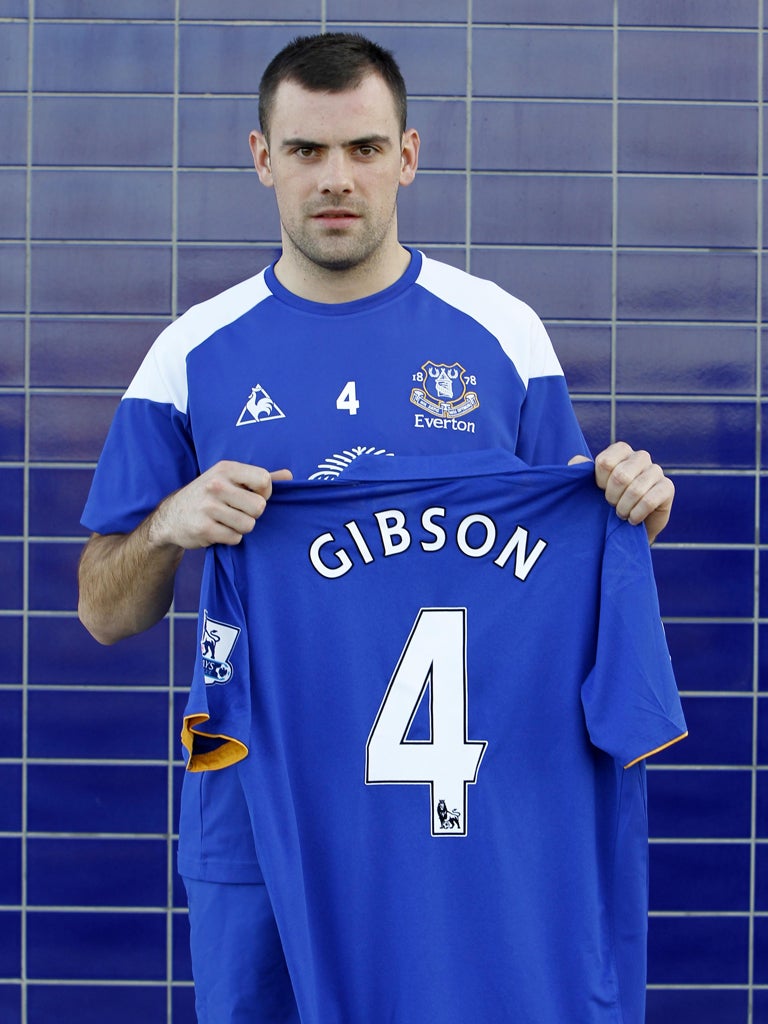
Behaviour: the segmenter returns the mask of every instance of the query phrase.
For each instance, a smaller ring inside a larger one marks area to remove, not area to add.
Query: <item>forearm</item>
[[[171,543],[157,543],[152,536],[152,520],[151,516],[129,534],[93,535],[84,549],[79,564],[79,618],[91,635],[102,644],[112,644],[126,637],[139,633],[153,625],[165,615],[172,601],[175,574],[183,554],[183,548]]]

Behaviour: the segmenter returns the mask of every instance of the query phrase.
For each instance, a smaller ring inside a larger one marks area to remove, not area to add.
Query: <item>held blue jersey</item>
[[[422,458],[376,457],[361,460],[336,483],[279,484],[256,530],[239,545],[207,551],[199,622],[200,648],[183,730],[190,772],[215,777],[221,765],[234,764],[246,795],[258,856],[275,911],[302,1019],[307,1024],[535,1021],[539,1024],[640,1024],[644,1019],[647,865],[644,757],[682,738],[686,729],[663,632],[645,532],[619,520],[596,488],[590,466],[530,469],[504,451]]]

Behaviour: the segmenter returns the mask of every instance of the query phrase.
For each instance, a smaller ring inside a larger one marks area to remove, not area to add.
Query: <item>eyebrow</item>
[[[374,144],[391,144],[392,140],[389,136],[380,134],[373,134],[359,138],[349,140],[341,144],[345,148],[356,147]],[[327,149],[328,145],[308,139],[297,138],[292,138],[284,139],[280,145],[284,148],[300,148]]]

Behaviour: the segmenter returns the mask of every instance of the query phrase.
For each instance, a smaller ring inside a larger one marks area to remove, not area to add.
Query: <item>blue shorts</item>
[[[190,940],[198,1024],[299,1024],[300,1020],[271,904],[264,883],[214,882],[184,877],[189,906]]]

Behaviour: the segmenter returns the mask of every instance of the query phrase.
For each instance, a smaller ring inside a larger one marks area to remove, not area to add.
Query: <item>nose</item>
[[[319,190],[325,194],[341,195],[350,193],[354,187],[349,156],[344,151],[329,150],[323,163],[322,172],[318,184]]]

